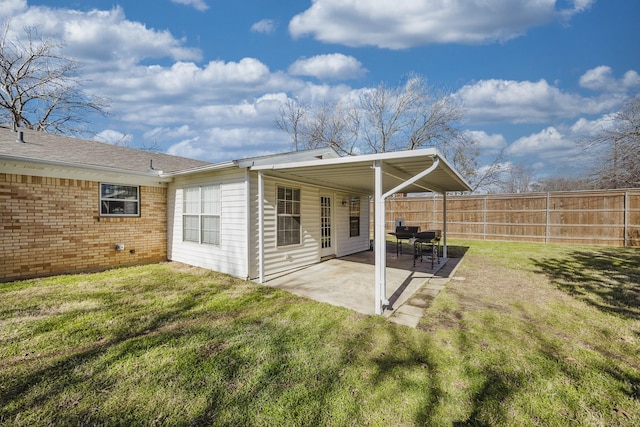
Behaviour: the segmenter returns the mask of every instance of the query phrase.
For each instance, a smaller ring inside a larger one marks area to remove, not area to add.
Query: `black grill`
[[[433,268],[435,259],[437,258],[439,263],[439,247],[441,236],[441,230],[429,230],[420,232],[420,226],[398,226],[394,233],[389,233],[397,238],[397,248],[396,255],[402,254],[402,242],[405,240],[409,241],[413,246],[414,264],[413,262],[414,268],[416,258],[420,257],[421,261],[424,251],[424,246],[426,246],[427,252],[430,253]]]
[[[396,237],[397,241],[397,249],[396,254],[397,256],[402,253],[402,240],[408,240],[413,239],[420,230],[420,226],[397,226],[395,232],[396,233],[389,233]]]

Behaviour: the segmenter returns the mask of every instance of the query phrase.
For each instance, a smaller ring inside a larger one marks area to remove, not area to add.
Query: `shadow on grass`
[[[2,370],[19,364],[24,367],[0,388],[0,426],[5,420],[19,419],[24,411],[46,405],[49,401],[58,401],[59,414],[55,414],[59,421],[70,424],[85,418],[71,412],[68,418],[64,411],[76,405],[84,397],[80,396],[76,402],[63,398],[68,390],[84,386],[95,379],[81,374],[82,368],[91,366],[108,353],[118,348],[115,358],[135,356],[133,348],[141,346],[140,354],[154,347],[159,347],[172,340],[176,332],[169,327],[184,319],[184,313],[196,306],[196,300],[188,295],[173,304],[169,304],[155,316],[148,316],[148,323],[129,324],[129,329],[123,329],[112,338],[67,349],[61,348],[53,352],[27,358],[20,363],[14,362],[0,365],[0,374],[4,374]],[[92,390],[103,392],[114,385],[105,382],[91,384]]]
[[[640,251],[632,249],[621,249],[607,248],[605,249],[581,250],[573,251],[564,256],[556,258],[534,259],[534,264],[539,270],[550,278],[554,284],[567,293],[605,312],[633,319],[640,319]]]
[[[466,246],[448,245],[447,250],[447,254],[449,258],[463,258],[469,249],[469,248],[470,247]]]

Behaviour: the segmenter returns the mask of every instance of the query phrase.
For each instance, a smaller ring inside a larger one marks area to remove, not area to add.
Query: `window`
[[[351,196],[349,199],[349,227],[350,237],[356,237],[360,236],[360,197],[356,196]]]
[[[220,245],[220,222],[221,204],[220,185],[210,185],[208,186],[185,188],[183,191],[183,241],[205,244]]]
[[[300,244],[301,236],[300,198],[300,189],[278,186],[277,191],[277,246],[283,246]]]
[[[140,192],[138,186],[130,186],[124,185],[100,183],[100,216],[140,216]]]

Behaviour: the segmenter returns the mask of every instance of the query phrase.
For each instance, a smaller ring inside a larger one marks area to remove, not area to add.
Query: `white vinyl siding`
[[[201,267],[243,278],[249,277],[248,255],[247,198],[246,194],[245,169],[229,168],[224,170],[201,173],[196,175],[178,177],[169,187],[168,196],[168,217],[169,223],[168,256],[170,260]],[[219,244],[201,244],[184,240],[183,217],[185,189],[206,186],[219,185],[219,220],[209,214],[215,212],[213,205],[204,206],[204,213],[199,220],[205,224],[205,233],[200,233],[200,238],[205,242],[211,242],[218,238]]]
[[[170,184],[168,194],[168,219],[169,223],[168,256],[170,260],[226,273],[236,277],[256,279],[259,274],[259,244],[258,185],[257,172],[246,173],[244,169],[228,169],[178,177]],[[321,194],[331,194],[335,201],[348,200],[350,194],[332,193],[321,187],[280,180],[266,176],[264,180],[264,254],[266,278],[293,269],[320,262],[321,241],[320,202]],[[220,246],[183,241],[183,225],[184,189],[219,184],[221,205]],[[337,257],[369,249],[369,216],[368,197],[360,194],[360,237],[349,237],[349,209],[336,202],[333,234]],[[277,186],[300,188],[300,244],[280,247],[277,243]],[[250,194],[245,193],[249,187]]]
[[[264,188],[264,249],[265,271],[266,276],[312,264],[320,261],[320,194],[318,188],[304,185],[295,185],[288,182],[279,182],[272,178],[265,177]],[[287,246],[279,246],[277,240],[278,223],[277,206],[277,188],[279,187],[293,186],[300,190],[300,220],[301,228],[299,244]],[[257,187],[255,197],[257,202]]]
[[[341,209],[337,209],[336,222],[336,232],[337,248],[336,255],[340,257],[370,249],[369,248],[369,207],[368,196],[364,195],[358,196],[360,209],[359,226],[359,235],[351,238],[351,210],[350,205]],[[344,200],[353,200],[354,195],[348,195],[344,194],[339,197]]]

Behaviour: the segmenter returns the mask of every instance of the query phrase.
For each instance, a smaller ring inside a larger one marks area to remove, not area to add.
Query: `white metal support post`
[[[386,215],[386,209],[385,202],[388,197],[400,191],[404,188],[412,184],[436,170],[439,164],[439,159],[435,157],[432,165],[428,168],[383,194],[384,185],[383,187],[384,166],[383,161],[377,159],[374,163],[375,177],[375,199],[374,203],[375,215],[374,229],[375,253],[375,314],[382,314],[384,306],[388,305],[389,303],[386,297],[386,229],[385,225]],[[445,240],[444,254],[446,255],[446,238]],[[446,211],[445,213],[445,224],[446,222]]]
[[[442,193],[443,195],[443,237],[442,235],[443,241],[443,253],[442,255],[446,260],[448,251],[447,248],[447,195],[446,191]]]
[[[386,246],[385,219],[386,215],[385,204],[385,199],[383,196],[383,180],[382,161],[378,160],[374,162],[375,183],[374,214],[374,239],[375,261],[375,314],[382,314],[384,305],[386,301]]]

